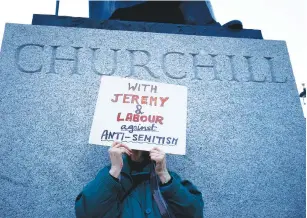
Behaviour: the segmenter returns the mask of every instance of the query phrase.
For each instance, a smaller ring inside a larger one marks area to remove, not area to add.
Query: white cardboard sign
[[[102,76],[101,82],[89,139],[90,144],[110,146],[113,141],[120,141],[126,144],[132,149],[143,150],[148,151],[154,147],[160,147],[164,152],[168,153],[184,155],[186,151],[186,130],[187,108],[187,87],[183,86],[159,83],[133,79],[109,76]]]

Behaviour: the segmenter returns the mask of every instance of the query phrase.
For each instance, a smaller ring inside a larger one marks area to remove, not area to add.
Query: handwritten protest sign
[[[183,86],[159,83],[133,79],[107,76],[102,76],[101,82],[89,139],[89,143],[93,144],[110,146],[113,141],[120,141],[128,145],[131,149],[144,150],[148,151],[154,147],[161,147],[166,153],[179,154],[184,155],[186,148],[186,128],[187,106],[187,88]]]

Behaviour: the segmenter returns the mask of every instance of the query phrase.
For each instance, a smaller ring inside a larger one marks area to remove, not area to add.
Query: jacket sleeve
[[[197,190],[197,188],[190,182],[186,180],[182,180],[176,173],[171,172],[170,174],[172,177],[172,182],[166,186],[160,187],[160,190],[171,211],[175,217],[198,218],[203,218],[203,212],[204,204],[201,192]]]
[[[93,218],[97,217],[101,218],[114,218],[119,216],[121,212],[120,202],[119,199],[119,195],[122,189],[121,184],[112,177],[109,173],[109,167],[105,167],[100,171],[93,181],[89,182],[83,189],[81,193],[77,197],[75,203],[75,212],[77,218]]]

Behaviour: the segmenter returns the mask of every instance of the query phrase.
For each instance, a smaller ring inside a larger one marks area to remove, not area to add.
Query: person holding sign
[[[126,145],[115,141],[110,148],[109,153],[111,164],[100,171],[94,180],[87,184],[82,191],[77,197],[75,203],[75,210],[77,218],[87,218],[91,217],[108,218],[175,218],[202,218],[204,204],[201,192],[190,182],[186,180],[182,180],[176,173],[167,171],[166,162],[166,154],[159,148],[155,147],[149,151],[132,150]]]

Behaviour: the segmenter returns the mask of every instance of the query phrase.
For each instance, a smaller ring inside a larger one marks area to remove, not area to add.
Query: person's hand
[[[166,164],[166,156],[165,152],[164,152],[159,148],[155,147],[151,150],[150,151],[150,156],[151,160],[155,161],[156,162],[156,166],[155,169],[156,173],[159,177],[162,184],[167,183],[171,178],[171,177],[167,169]]]
[[[109,172],[113,177],[118,178],[122,169],[123,165],[123,161],[122,154],[126,153],[126,154],[130,156],[132,151],[131,150],[127,145],[122,144],[119,142],[113,142],[112,146],[111,147],[108,151],[109,151],[109,155],[111,162],[111,168]]]

